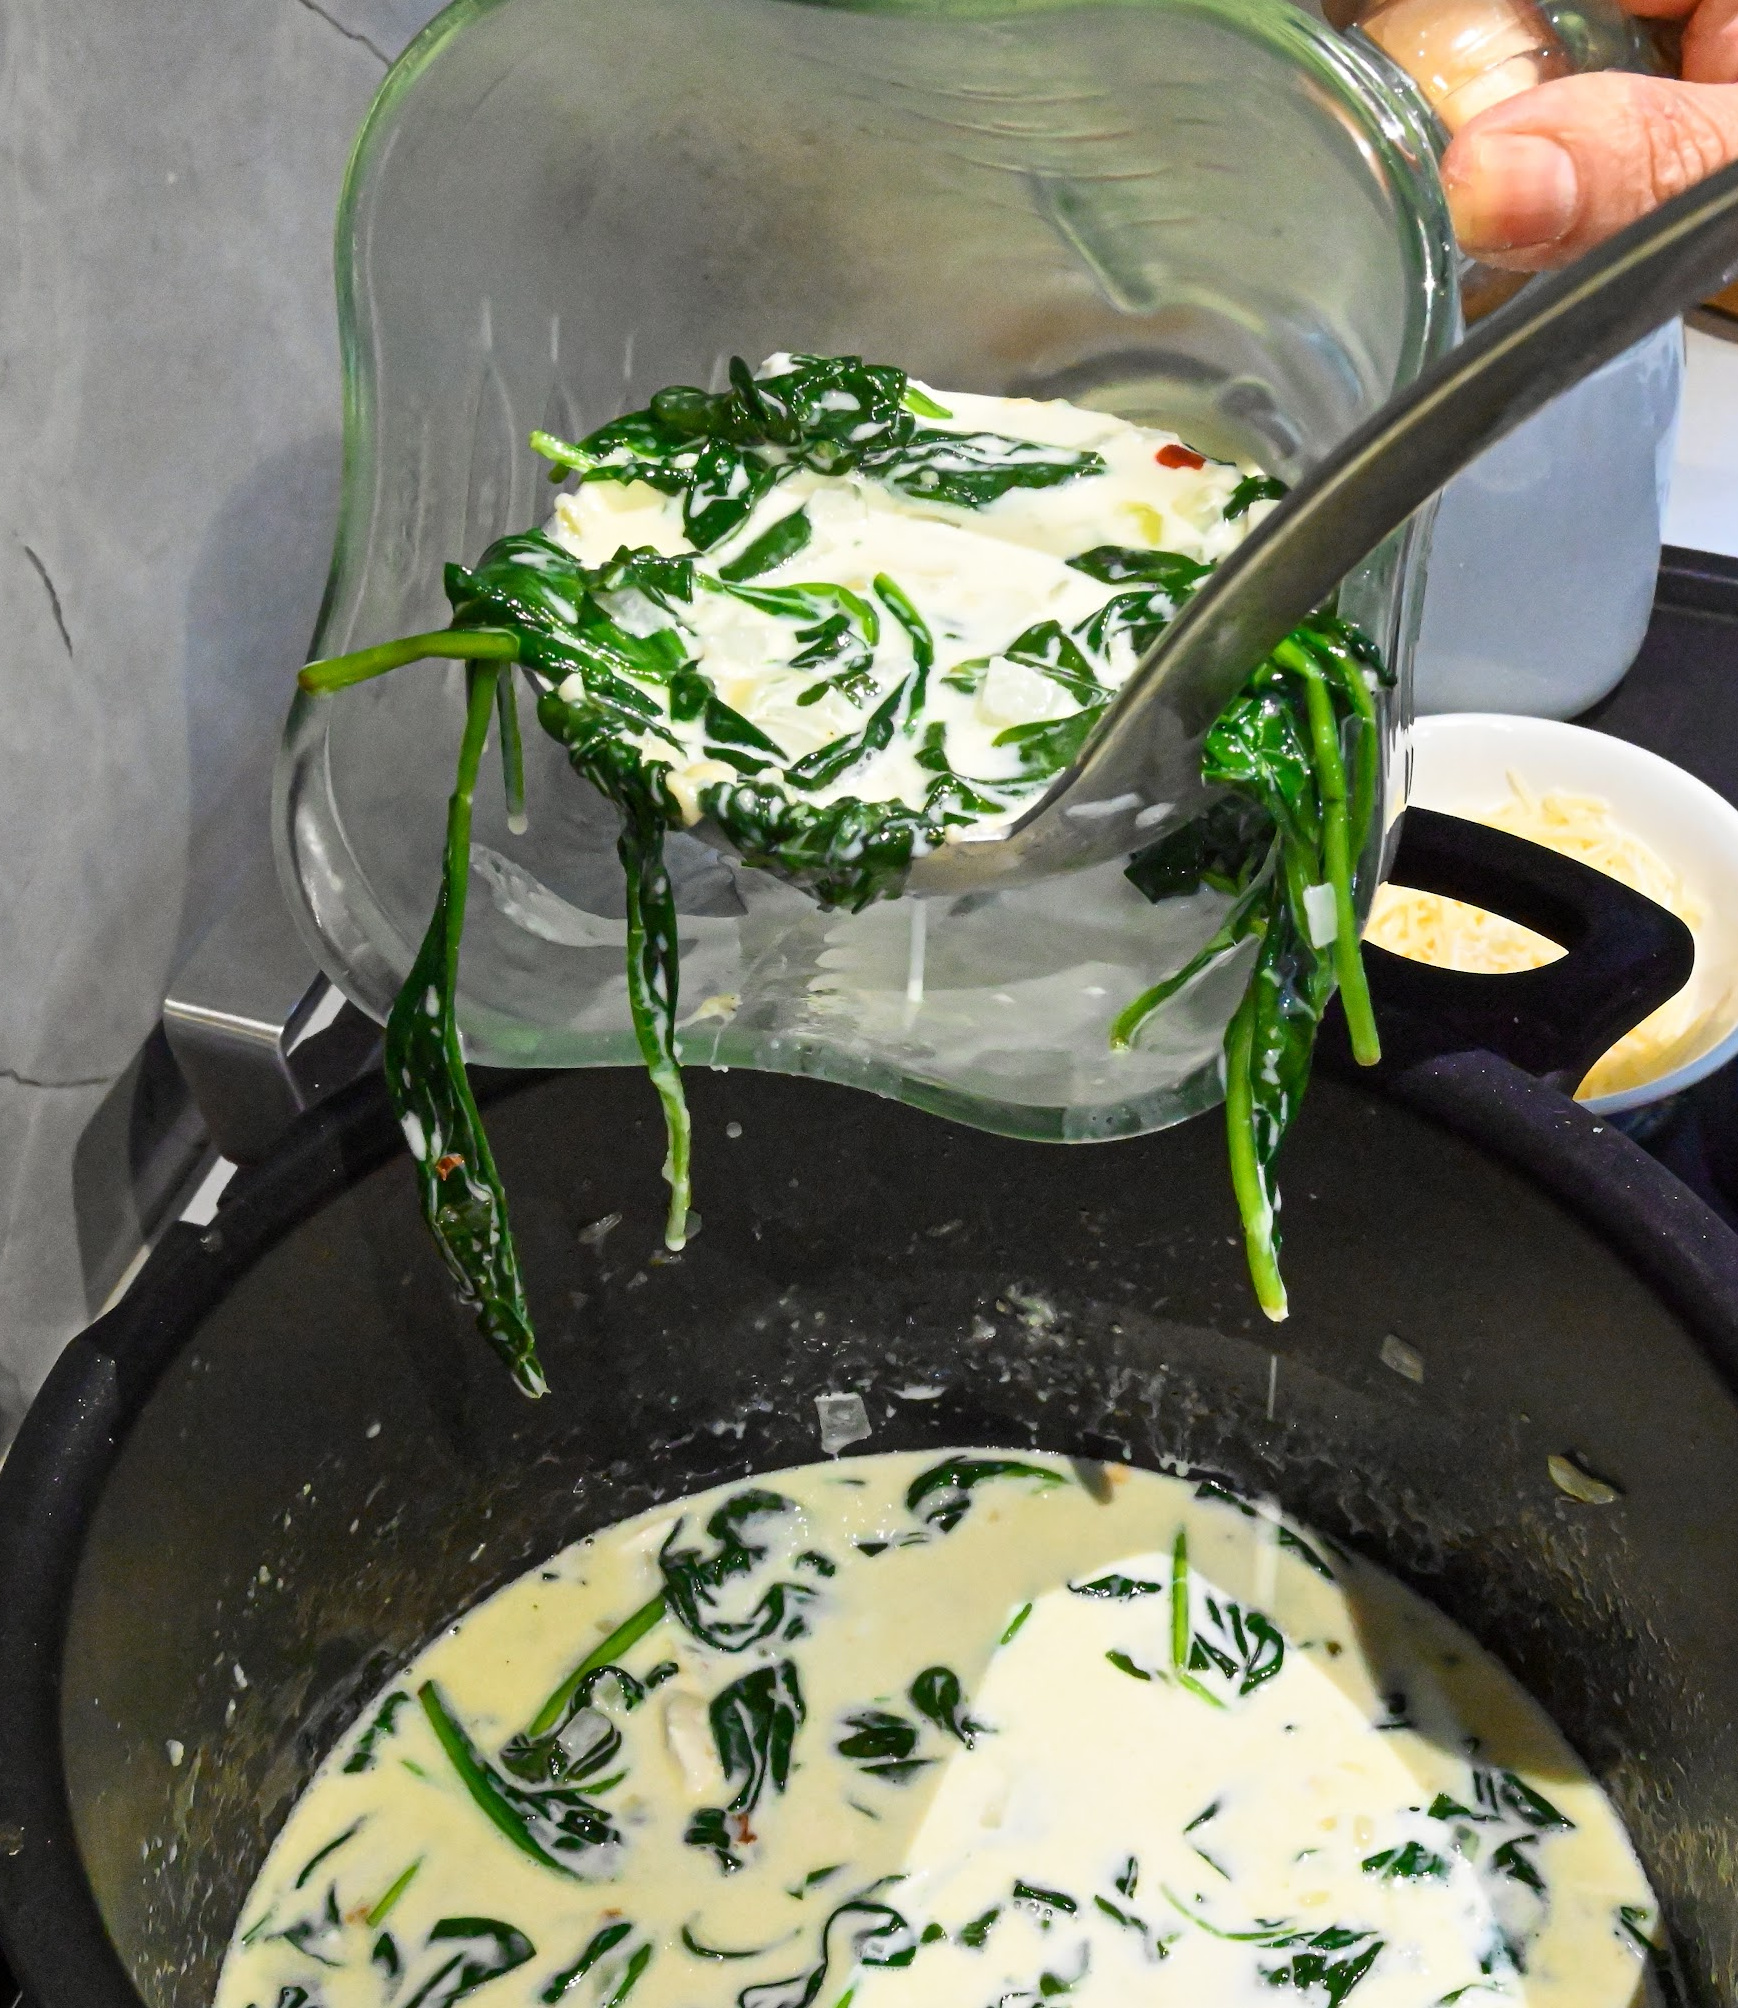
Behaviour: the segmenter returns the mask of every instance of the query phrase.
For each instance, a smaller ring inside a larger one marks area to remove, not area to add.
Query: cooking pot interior
[[[1287,1263],[1295,1316],[1270,1327],[1251,1303],[1216,1123],[1076,1151],[1013,1143],[825,1084],[740,1073],[692,1077],[702,1232],[678,1261],[659,1250],[661,1129],[643,1076],[621,1069],[522,1081],[491,1117],[554,1393],[526,1403],[477,1338],[422,1233],[402,1152],[285,1233],[192,1332],[132,1425],[89,1529],[64,1651],[63,1725],[68,1786],[85,1862],[112,1940],[146,2000],[208,2001],[237,1910],[290,1803],[369,1694],[446,1620],[559,1545],[666,1497],[819,1455],[816,1396],[857,1391],[867,1407],[866,1451],[966,1442],[1188,1466],[1223,1475],[1397,1571],[1481,1637],[1545,1703],[1613,1796],[1652,1876],[1697,1999],[1731,2000],[1737,1983],[1738,1609],[1725,1573],[1738,1541],[1738,1408],[1686,1326],[1590,1232],[1535,1186],[1423,1117],[1336,1080],[1318,1081],[1286,1155]],[[1546,1458],[1568,1451],[1623,1492],[1601,1507],[1564,1496]]]

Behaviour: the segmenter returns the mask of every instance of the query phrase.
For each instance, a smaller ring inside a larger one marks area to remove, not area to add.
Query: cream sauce
[[[243,1910],[219,1986],[220,2003],[932,2003],[1631,2002],[1645,1990],[1654,1901],[1610,1804],[1536,1704],[1462,1631],[1382,1572],[1211,1486],[1035,1453],[873,1455],[787,1471],[664,1506],[573,1546],[485,1601],[432,1642],[339,1744],[288,1819]],[[554,1743],[511,1742],[607,1638],[639,1613],[641,1634],[608,1655],[632,1680],[601,1675]],[[567,1815],[522,1780],[541,1766],[571,1769]],[[517,1840],[487,1815],[478,1790],[521,1810]]]
[[[1049,620],[1072,632],[1129,585],[1106,584],[1066,563],[1098,545],[1161,549],[1207,564],[1229,553],[1274,504],[1262,500],[1229,522],[1223,513],[1238,481],[1257,470],[1200,458],[1170,434],[1066,403],[926,391],[949,415],[924,422],[938,432],[985,433],[1100,455],[1105,470],[1042,489],[1015,487],[993,502],[970,509],[916,496],[862,475],[824,476],[804,470],[778,483],[733,536],[700,557],[699,571],[713,578],[781,520],[801,510],[809,517],[810,539],[796,554],[746,583],[759,590],[824,581],[857,594],[877,617],[872,670],[854,696],[835,688],[803,704],[825,672],[793,662],[805,650],[800,625],[725,593],[703,590],[675,613],[696,661],[721,697],[796,761],[855,731],[915,667],[911,639],[874,595],[876,576],[889,576],[915,606],[934,639],[935,659],[921,711],[922,728],[940,723],[954,771],[991,786],[1022,778],[1020,751],[996,740],[1011,727],[1064,717],[1082,708],[1077,691],[1003,652],[1029,628]],[[548,535],[588,565],[601,565],[623,547],[687,555],[681,500],[641,482],[592,481],[559,498]],[[936,774],[920,763],[924,729],[911,730],[833,783],[802,792],[820,806],[843,796],[923,806]],[[736,771],[704,753],[702,724],[670,717],[664,688],[642,681],[637,686],[665,712],[659,731],[638,741],[648,758],[670,761],[672,738],[685,748],[668,782],[689,823],[698,819],[697,792]],[[1095,670],[1106,690],[1120,689],[1138,660],[1126,637],[1118,634]],[[646,608],[640,626],[670,627],[672,610]],[[992,830],[1024,808],[1023,799],[977,825]],[[634,610],[612,603],[612,611],[632,627]],[[761,374],[783,369],[789,358],[774,356]]]

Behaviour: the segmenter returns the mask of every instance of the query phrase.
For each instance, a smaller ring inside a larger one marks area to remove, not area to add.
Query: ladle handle
[[[1265,654],[1327,597],[1344,577],[1464,466],[1547,403],[1689,305],[1718,289],[1738,265],[1738,163],[1709,177],[1496,312],[1349,437],[1301,481],[1172,624],[1160,652],[1178,663],[1184,726],[1202,733]]]
[[[1399,848],[1388,874],[1391,883],[1477,905],[1533,930],[1565,948],[1562,958],[1534,969],[1499,975],[1454,971],[1414,961],[1366,943],[1363,952],[1387,1069],[1401,1069],[1451,1053],[1488,1050],[1572,1092],[1603,1052],[1688,982],[1694,966],[1694,938],[1682,920],[1620,881],[1546,847],[1478,822],[1415,807],[1406,812]],[[1334,1024],[1330,1048],[1346,1047],[1344,1029]]]

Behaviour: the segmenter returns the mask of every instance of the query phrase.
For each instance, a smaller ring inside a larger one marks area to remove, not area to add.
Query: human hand
[[[1536,86],[1478,113],[1457,131],[1441,165],[1455,229],[1463,249],[1490,265],[1522,273],[1561,266],[1738,156],[1738,0],[1625,0],[1632,13],[1684,20],[1681,81],[1612,71],[1567,77]]]

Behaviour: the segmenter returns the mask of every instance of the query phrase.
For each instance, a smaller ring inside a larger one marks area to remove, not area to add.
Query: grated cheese
[[[1615,822],[1604,799],[1560,790],[1534,796],[1516,774],[1508,773],[1509,798],[1475,819],[1571,856],[1637,890],[1678,916],[1695,932],[1703,924],[1704,913],[1679,874],[1645,844]],[[1425,963],[1475,973],[1505,973],[1543,966],[1565,953],[1558,945],[1512,921],[1464,903],[1385,883],[1377,891],[1365,939],[1387,950]],[[1607,1050],[1577,1089],[1578,1100],[1618,1093],[1657,1079],[1701,1052],[1714,1006],[1701,1002],[1694,980]]]

